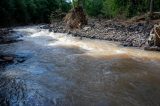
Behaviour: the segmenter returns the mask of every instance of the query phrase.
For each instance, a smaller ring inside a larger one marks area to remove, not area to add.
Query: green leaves
[[[40,22],[49,22],[49,18],[52,12],[53,13],[54,13],[58,11],[62,13],[64,12],[68,12],[72,5],[72,3],[67,0],[0,0],[0,26],[8,25],[16,23],[17,24],[35,23]],[[98,17],[101,16],[109,18],[120,17],[132,17],[136,15],[140,15],[145,13],[149,11],[150,0],[72,0],[74,5],[78,5],[78,3],[82,4],[84,9],[86,13],[90,16]],[[154,0],[153,7],[153,11],[160,11],[160,0]]]
[[[88,15],[93,16],[97,16],[101,14],[102,14],[103,2],[103,0],[86,0],[84,6],[85,9],[88,14]]]
[[[21,24],[34,23],[49,22],[49,18],[51,13],[60,9],[61,9],[62,13],[64,10],[65,12],[69,10],[71,7],[71,5],[67,2],[64,0],[0,0],[0,26],[4,26],[14,24]]]
[[[149,11],[149,6],[150,0],[103,0],[103,8],[102,10],[104,14],[106,17],[110,17],[110,18],[119,16],[124,17],[132,17],[136,15],[140,15]],[[160,11],[160,0],[154,0],[154,11]]]

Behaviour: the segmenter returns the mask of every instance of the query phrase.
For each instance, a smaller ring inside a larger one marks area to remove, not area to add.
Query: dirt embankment
[[[153,27],[155,23],[156,22],[150,22],[152,23],[148,24],[144,21],[131,23],[131,22],[118,21],[108,20],[88,19],[88,25],[85,26],[81,29],[68,29],[65,24],[65,23],[57,21],[53,22],[50,26],[50,31],[52,31],[58,33],[66,33],[71,34],[74,36],[87,37],[85,38],[97,39],[113,41],[117,41],[122,43],[121,44],[124,46],[137,47],[144,47],[145,44],[149,36],[150,32]]]

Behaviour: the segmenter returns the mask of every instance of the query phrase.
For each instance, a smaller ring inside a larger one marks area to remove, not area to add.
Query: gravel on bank
[[[124,46],[133,47],[144,47],[145,44],[149,36],[150,32],[153,27],[155,23],[152,23],[148,24],[145,22],[140,22],[130,23],[117,21],[109,20],[103,20],[93,19],[89,19],[88,21],[88,25],[85,26],[81,29],[71,29],[67,28],[67,27],[64,22],[60,21],[56,21],[51,24],[50,27],[50,31],[52,31],[56,33],[66,33],[71,34],[74,36],[87,37],[85,38],[97,39],[113,41],[117,41],[122,43],[121,44]]]

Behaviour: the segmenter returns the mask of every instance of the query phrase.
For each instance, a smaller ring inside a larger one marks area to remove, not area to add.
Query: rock
[[[107,28],[106,30],[107,32],[112,31],[117,29],[114,28]]]
[[[132,42],[126,42],[122,43],[122,45],[126,47],[133,46]]]
[[[82,29],[86,31],[91,30],[91,27],[85,27]]]
[[[153,47],[147,46],[143,48],[145,49],[143,50],[155,51],[160,51],[160,47],[156,46],[151,46]]]
[[[0,62],[4,62],[4,60],[2,59],[0,59]]]
[[[41,24],[40,29],[49,29],[49,25],[42,25]]]
[[[14,58],[10,56],[4,56],[2,59],[6,61],[13,61]]]
[[[4,36],[10,33],[11,29],[7,28],[9,29],[5,28],[1,28],[3,29],[0,29],[0,36]]]

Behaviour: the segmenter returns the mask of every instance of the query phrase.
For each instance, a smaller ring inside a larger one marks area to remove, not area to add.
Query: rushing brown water
[[[141,50],[130,48],[126,48],[122,47],[117,44],[105,41],[93,40],[86,39],[82,38],[75,38],[65,34],[57,34],[49,32],[46,30],[42,30],[37,27],[25,27],[23,28],[15,28],[14,31],[13,36],[18,34],[24,36],[18,39],[24,40],[22,41],[10,44],[0,45],[0,52],[4,54],[10,54],[22,57],[26,57],[24,62],[8,65],[5,69],[1,71],[0,83],[0,103],[4,105],[19,106],[160,106],[160,59],[160,53],[156,52],[149,52]]]

